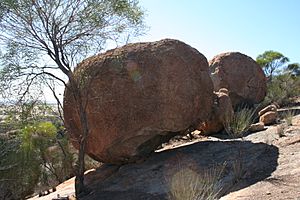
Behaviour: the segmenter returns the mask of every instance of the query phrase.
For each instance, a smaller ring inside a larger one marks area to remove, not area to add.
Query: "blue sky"
[[[234,51],[238,51],[248,55],[255,59],[257,55],[262,53],[267,50],[273,50],[278,51],[289,57],[291,62],[300,62],[300,0],[200,0],[140,0],[140,4],[146,11],[147,15],[144,22],[149,26],[149,30],[144,37],[139,38],[139,41],[153,41],[165,38],[171,38],[178,39],[196,48],[209,59],[218,54],[223,52]]]

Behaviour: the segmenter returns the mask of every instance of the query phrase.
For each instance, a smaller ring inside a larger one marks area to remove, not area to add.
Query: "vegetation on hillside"
[[[103,1],[87,0],[22,0],[0,0],[0,30],[1,51],[0,90],[2,103],[0,121],[0,199],[23,199],[32,193],[51,188],[72,176],[77,175],[76,188],[77,195],[84,191],[83,180],[83,172],[88,168],[84,160],[85,139],[88,135],[89,129],[86,117],[86,102],[83,102],[81,97],[87,95],[79,92],[82,83],[74,79],[74,69],[77,63],[88,56],[105,49],[105,45],[109,40],[118,43],[127,43],[130,37],[140,35],[144,29],[143,18],[144,14],[137,1],[123,0],[107,0]],[[293,102],[293,97],[300,96],[300,65],[296,63],[290,63],[288,58],[279,52],[273,51],[267,51],[257,57],[257,62],[263,69],[267,77],[267,94],[264,104],[275,103],[284,106]],[[75,106],[80,114],[80,120],[83,128],[79,154],[70,146],[64,125],[61,111],[62,105],[57,97],[56,88],[58,84],[70,87],[77,104]],[[172,181],[172,196],[191,195],[210,196],[214,199],[220,190],[213,188],[219,175],[203,177],[199,176],[192,171],[180,171]],[[243,136],[253,121],[254,112],[246,107],[237,111],[234,116],[226,121],[225,131],[234,138]],[[58,102],[57,107],[50,106],[38,100],[43,90],[44,86],[49,87]],[[188,193],[182,193],[181,188],[191,185],[198,187],[192,191],[187,189]],[[287,116],[287,123],[291,124],[290,118]],[[46,58],[52,62],[42,62]],[[209,181],[203,184],[203,179]]]
[[[31,102],[21,106],[5,105],[1,107],[2,116],[0,130],[0,144],[1,148],[0,169],[0,186],[1,190],[0,195],[0,199],[22,199],[36,191],[50,188],[72,176],[74,173],[72,167],[74,157],[70,151],[67,139],[63,134],[63,127],[58,114],[52,110],[51,106],[37,102]]]
[[[266,51],[262,54],[256,58],[257,63],[262,67],[267,77],[267,95],[265,99],[264,104],[276,103],[277,104],[283,106],[287,105],[293,102],[293,97],[296,97],[300,95],[300,65],[297,63],[289,63],[289,59],[285,56],[279,52],[273,51]]]
[[[14,101],[23,104],[25,99],[34,96],[32,91],[33,87],[38,94],[46,85],[52,91],[55,98],[59,101],[56,89],[56,86],[60,84],[66,87],[70,90],[75,101],[74,107],[78,112],[80,116],[80,121],[82,129],[81,138],[78,142],[79,146],[78,161],[75,173],[76,177],[75,186],[77,195],[88,192],[84,186],[85,156],[85,149],[86,141],[89,131],[88,123],[86,115],[86,102],[84,102],[82,96],[88,96],[80,90],[82,83],[74,78],[74,69],[76,65],[88,56],[93,55],[104,49],[107,42],[113,42],[117,45],[128,42],[131,37],[135,37],[141,34],[144,29],[144,25],[143,21],[144,13],[138,4],[138,0],[25,0],[0,0],[0,44],[3,51],[1,57],[2,68],[0,72],[1,91],[10,101],[13,94]],[[40,124],[35,124],[30,129],[34,136],[43,137],[47,137],[40,132],[37,135],[36,131]],[[62,103],[58,102],[59,109],[62,109]],[[38,155],[43,156],[41,148]],[[28,137],[35,140],[35,137]]]

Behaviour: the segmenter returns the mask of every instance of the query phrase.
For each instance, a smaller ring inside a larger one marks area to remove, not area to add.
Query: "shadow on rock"
[[[263,143],[254,143],[247,141],[205,141],[155,153],[142,163],[127,164],[122,166],[104,165],[94,171],[87,174],[85,179],[87,185],[92,191],[89,195],[83,198],[91,200],[98,199],[121,200],[134,200],[147,199],[151,200],[160,199],[169,199],[173,189],[174,176],[180,179],[191,179],[199,176],[206,179],[208,175],[215,175],[215,187],[220,188],[218,196],[222,196],[232,191],[241,189],[266,178],[277,168],[278,148],[274,146]],[[180,173],[187,175],[181,176],[177,176],[178,171],[191,172],[193,173]],[[206,172],[214,172],[213,170],[222,168],[222,170],[216,173],[209,174]],[[185,180],[176,180],[180,183],[185,183]],[[242,179],[244,185],[238,184]]]

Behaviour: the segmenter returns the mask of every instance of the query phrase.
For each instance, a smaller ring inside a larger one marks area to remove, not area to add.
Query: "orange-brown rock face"
[[[132,162],[151,153],[172,133],[179,132],[208,119],[211,112],[213,101],[213,85],[209,73],[207,59],[195,49],[179,41],[170,39],[149,43],[142,43],[130,44],[87,59],[79,64],[75,72],[75,78],[84,80],[83,76],[88,78],[90,83],[82,89],[86,94],[84,100],[88,99],[87,110],[87,116],[89,128],[89,133],[87,141],[86,153],[96,160],[107,163],[123,163]],[[75,147],[78,147],[78,139],[81,132],[81,126],[75,102],[69,89],[65,89],[64,110],[65,123]]]
[[[273,124],[276,123],[276,122],[278,115],[277,111],[269,111],[265,113],[261,116],[260,115],[259,121],[264,124],[267,125]]]
[[[231,99],[233,107],[236,108],[240,105],[247,104],[253,104],[261,102],[264,98],[266,94],[266,78],[260,66],[251,58],[243,54],[236,52],[230,52],[217,55],[209,62],[210,68],[211,76],[214,86],[214,90],[217,91],[221,88],[227,88],[229,91],[229,95]]]
[[[277,107],[275,105],[271,104],[272,105],[269,105],[264,108],[258,112],[258,115],[261,116],[266,113],[270,111],[277,112]]]
[[[231,101],[228,95],[228,90],[224,88],[222,88],[217,92],[215,92],[215,101],[210,119],[208,121],[200,123],[200,124],[197,128],[203,133],[201,134],[207,135],[211,134],[216,133],[224,129],[224,125],[228,119],[229,119],[233,116],[234,112],[232,106]]]

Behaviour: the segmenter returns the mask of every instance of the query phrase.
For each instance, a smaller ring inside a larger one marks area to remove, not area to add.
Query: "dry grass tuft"
[[[226,132],[230,137],[235,138],[239,138],[244,136],[246,132],[248,132],[250,126],[253,122],[254,114],[255,114],[255,110],[250,109],[246,108],[243,108],[236,112],[235,112],[233,116],[229,118],[227,118],[224,124],[224,128]]]
[[[207,170],[202,170],[200,173],[188,168],[178,165],[178,171],[169,178],[168,177],[167,182],[170,188],[169,199],[172,200],[214,200],[218,199],[218,195],[221,190],[219,182],[222,174],[226,166],[226,163],[221,166],[213,167]]]
[[[285,121],[288,126],[292,126],[293,124],[293,116],[295,116],[295,112],[290,110],[288,111],[283,115],[285,116],[283,116]]]

